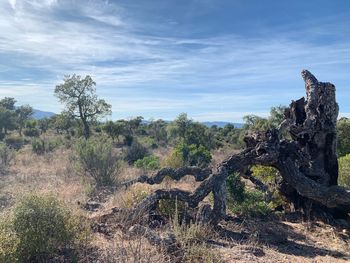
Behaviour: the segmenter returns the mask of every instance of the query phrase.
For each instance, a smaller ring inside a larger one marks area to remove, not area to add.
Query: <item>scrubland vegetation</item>
[[[35,120],[31,118],[33,110],[29,105],[17,106],[14,98],[2,98],[0,104],[0,262],[176,262],[263,262],[302,262],[314,258],[317,262],[346,261],[349,240],[347,223],[340,229],[319,222],[312,224],[298,213],[276,189],[280,176],[276,169],[259,165],[251,167],[251,173],[261,184],[254,185],[245,177],[235,173],[228,176],[226,183],[228,208],[231,219],[222,224],[220,231],[207,224],[190,220],[188,215],[195,211],[180,200],[160,200],[147,222],[152,230],[164,237],[177,239],[177,246],[170,254],[165,247],[155,246],[146,238],[148,231],[132,237],[123,227],[128,212],[150,194],[161,188],[179,188],[191,191],[199,184],[188,176],[178,181],[167,178],[159,185],[148,185],[137,183],[127,188],[123,183],[145,175],[150,176],[158,170],[167,167],[178,168],[189,166],[212,168],[230,154],[243,148],[245,134],[277,127],[282,123],[285,106],[272,107],[270,117],[246,116],[243,128],[237,128],[230,124],[220,127],[208,127],[192,120],[183,113],[171,122],[160,120],[144,120],[141,116],[126,120],[102,121],[101,117],[110,113],[110,104],[96,97],[94,81],[89,77],[84,78],[75,75],[64,78],[64,83],[57,86],[54,92],[67,110],[48,119]],[[337,124],[339,168],[339,184],[350,188],[350,120],[342,117]],[[101,223],[101,219],[112,207],[127,211],[124,217],[113,217]],[[213,199],[210,194],[203,202],[212,205]]]

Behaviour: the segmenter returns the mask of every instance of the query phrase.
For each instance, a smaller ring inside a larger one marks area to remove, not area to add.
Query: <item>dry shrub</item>
[[[176,216],[171,223],[171,229],[175,235],[177,240],[180,244],[184,252],[185,262],[196,262],[200,263],[204,262],[209,263],[220,262],[220,257],[217,251],[213,249],[207,244],[207,240],[214,237],[215,233],[209,225],[193,222],[187,225],[184,223],[180,224]]]

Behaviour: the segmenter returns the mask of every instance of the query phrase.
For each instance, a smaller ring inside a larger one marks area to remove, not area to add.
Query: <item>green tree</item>
[[[23,105],[16,109],[17,116],[17,120],[19,128],[19,134],[22,135],[22,130],[24,127],[26,123],[26,121],[30,119],[33,113],[33,109],[31,106],[27,105]]]
[[[349,153],[350,153],[350,119],[344,117],[340,119],[339,119],[337,123],[337,153],[339,157],[343,156]]]
[[[6,97],[0,100],[0,133],[4,132],[5,135],[10,130],[14,130],[16,127],[16,122],[15,105],[16,101],[14,98]]]
[[[5,98],[0,100],[0,107],[2,107],[8,110],[12,111],[16,110],[15,109],[16,100],[13,98],[9,97],[5,97]]]
[[[277,128],[283,121],[285,117],[284,118],[284,113],[287,108],[288,107],[284,106],[280,105],[281,106],[272,107],[270,111],[270,115],[268,119],[270,127],[272,127]]]
[[[0,133],[4,132],[4,134],[7,134],[9,130],[14,130],[16,127],[16,114],[14,111],[7,109],[3,107],[0,107]]]
[[[76,126],[75,120],[74,119],[71,115],[66,112],[62,112],[61,114],[58,114],[52,117],[51,118],[51,127],[56,130],[56,131],[58,134],[64,132],[68,133],[69,135],[69,131]]]
[[[79,118],[83,126],[84,133],[84,137],[87,139],[90,135],[90,124],[97,119],[111,113],[111,105],[107,103],[102,99],[98,99],[95,88],[96,84],[88,74],[85,78],[75,74],[72,76],[64,76],[64,83],[56,86],[54,93],[59,98],[60,102],[64,103],[69,113],[76,118]]]
[[[124,134],[125,126],[123,123],[119,122],[107,121],[103,127],[102,125],[102,130],[107,133],[108,136],[114,141],[115,137],[119,143],[119,136]]]
[[[178,137],[184,141],[186,140],[186,134],[187,130],[192,123],[192,120],[188,119],[187,114],[185,113],[181,113],[168,127],[168,131],[170,136],[174,138]]]
[[[46,132],[48,130],[50,122],[50,119],[46,117],[45,118],[39,119],[38,122],[38,126],[40,130],[40,132],[41,134]]]
[[[164,120],[158,119],[160,120],[153,121],[152,120],[148,126],[150,135],[150,136],[156,140],[158,142],[162,142],[160,141],[166,142],[167,140],[167,129],[166,131],[167,124]]]

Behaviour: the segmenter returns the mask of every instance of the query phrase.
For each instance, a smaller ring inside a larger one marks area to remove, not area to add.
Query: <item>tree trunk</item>
[[[186,167],[178,169],[164,168],[156,173],[153,177],[142,176],[134,180],[124,183],[126,187],[136,182],[152,184],[159,183],[168,175],[176,181],[187,175],[193,175],[201,184],[192,192],[177,189],[159,190],[147,197],[130,212],[128,222],[132,224],[137,223],[141,215],[148,213],[160,199],[176,199],[186,202],[190,208],[198,208],[198,220],[215,224],[226,217],[226,178],[233,172],[245,172],[251,165],[262,165],[275,167],[279,171],[282,178],[280,190],[291,201],[302,208],[307,209],[308,215],[311,209],[324,209],[328,212],[340,211],[345,214],[350,213],[350,191],[337,185],[338,173],[338,165],[336,153],[336,124],[338,113],[338,107],[335,97],[335,88],[333,84],[320,82],[309,72],[305,70],[301,72],[305,83],[307,96],[291,103],[290,107],[285,112],[285,119],[278,129],[272,129],[262,133],[258,133],[245,137],[246,149],[238,154],[233,155],[218,165],[216,171],[203,170],[197,167]],[[214,203],[213,208],[199,204],[211,191],[213,193]],[[285,129],[290,133],[291,140],[281,138]],[[249,179],[254,183],[260,182],[250,175]]]
[[[88,139],[90,136],[90,128],[86,120],[82,119],[83,126],[84,130],[84,135],[85,139]]]

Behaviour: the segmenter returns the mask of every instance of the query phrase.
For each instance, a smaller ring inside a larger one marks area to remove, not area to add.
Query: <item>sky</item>
[[[62,83],[64,75],[91,75],[97,84],[96,89],[98,95],[112,105],[113,115],[107,118],[119,119],[142,115],[147,118],[171,120],[184,111],[196,121],[222,121],[241,122],[244,115],[251,114],[267,116],[272,106],[285,105],[305,95],[304,84],[300,75],[301,69],[308,69],[321,81],[331,82],[336,85],[340,115],[350,117],[350,1],[300,0],[289,1],[255,0],[77,0],[0,0],[0,97],[15,97],[19,104],[29,104],[37,109],[59,113],[63,107],[53,93],[55,86]]]

